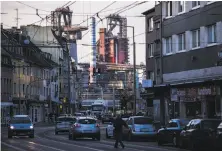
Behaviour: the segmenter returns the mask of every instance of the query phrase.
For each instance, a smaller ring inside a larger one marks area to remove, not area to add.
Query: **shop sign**
[[[216,95],[216,87],[214,86],[212,86],[210,87],[194,88],[187,88],[181,89],[177,89],[177,94],[179,97],[182,96],[187,96],[191,97],[192,95],[192,97],[199,96],[212,95]]]

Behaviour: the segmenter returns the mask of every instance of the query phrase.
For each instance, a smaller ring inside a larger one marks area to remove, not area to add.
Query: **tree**
[[[127,89],[123,89],[125,90],[120,91],[120,102],[121,110],[124,110],[124,112],[127,112],[128,108],[127,103],[128,105],[129,101],[130,103],[133,97],[132,92]]]

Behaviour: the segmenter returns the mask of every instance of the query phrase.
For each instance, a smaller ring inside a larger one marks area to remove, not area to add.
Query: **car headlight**
[[[10,126],[10,129],[14,129],[14,126]]]
[[[33,126],[31,124],[30,129],[33,129]]]

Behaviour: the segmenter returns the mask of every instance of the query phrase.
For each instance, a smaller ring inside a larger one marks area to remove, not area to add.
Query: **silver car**
[[[76,118],[75,117],[67,116],[69,117],[65,116],[61,116],[63,117],[58,117],[57,122],[56,120],[55,132],[56,136],[59,132],[68,132],[71,125],[76,122]]]
[[[70,127],[69,132],[69,139],[75,140],[77,138],[84,137],[88,137],[94,139],[100,140],[100,128],[98,123],[96,119],[91,117],[78,117],[75,123]]]

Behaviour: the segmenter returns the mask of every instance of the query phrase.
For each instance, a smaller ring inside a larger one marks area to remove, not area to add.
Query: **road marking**
[[[59,142],[61,144],[67,145],[74,146],[78,147],[92,150],[97,151],[104,151],[106,150],[102,150],[94,148],[83,146],[78,145],[74,144],[65,143],[63,142]],[[45,139],[50,141],[58,143],[58,142],[59,141],[52,140],[50,139],[37,136],[37,137],[41,139]],[[44,135],[45,135],[45,134],[44,133]]]
[[[130,144],[126,143],[126,145],[133,146],[134,147],[147,148],[159,150],[163,150],[170,151],[168,150],[172,151],[169,149],[163,148],[152,146],[142,145],[138,145]],[[107,143],[111,143],[111,142],[103,140],[101,142]]]
[[[44,147],[47,148],[59,151],[66,151],[64,150],[52,147],[45,145],[40,144],[32,142],[27,142],[30,144],[31,144]]]
[[[2,142],[0,143],[6,146],[14,149],[20,151],[28,151],[26,150],[22,149],[9,144],[5,143],[6,142]]]

